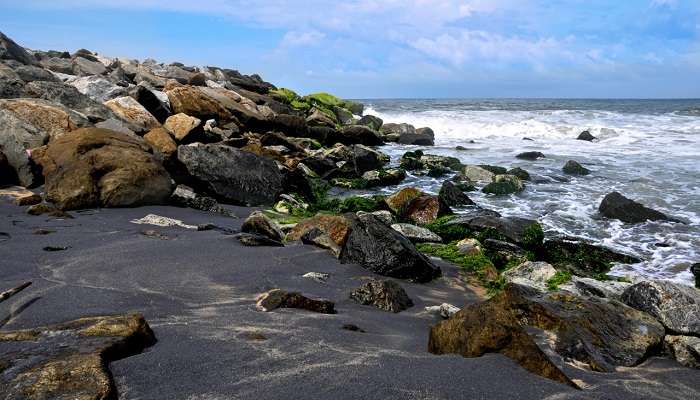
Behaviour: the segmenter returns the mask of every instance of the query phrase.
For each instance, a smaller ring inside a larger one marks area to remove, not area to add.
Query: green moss
[[[300,99],[296,99],[296,100],[291,101],[290,105],[294,108],[301,111],[306,112],[307,112],[311,109],[311,105],[308,103]]]
[[[456,245],[456,242],[450,242],[452,243],[439,245],[431,244],[419,244],[415,247],[423,253],[432,255],[453,263],[471,272],[477,272],[482,271],[488,267],[493,267],[493,265],[489,259],[482,254],[472,255],[468,255],[460,253]]]
[[[526,228],[523,235],[523,244],[525,248],[530,249],[536,249],[541,247],[543,243],[544,239],[544,233],[542,228],[539,223],[534,223]]]
[[[293,101],[297,101],[301,98],[295,92],[289,89],[285,88],[277,88],[279,89],[270,90],[268,93],[274,98],[284,103],[291,105]]]
[[[301,98],[305,101],[315,106],[318,105],[324,106],[326,108],[331,108],[335,106],[343,107],[344,101],[328,93],[322,92],[310,94]]]
[[[457,217],[453,215],[447,215],[439,218],[429,224],[425,225],[426,228],[440,236],[444,240],[449,242],[452,241],[458,241],[471,236],[473,232],[469,229],[459,225],[448,225],[447,223]]]
[[[309,206],[308,211],[309,216],[314,215],[319,212],[323,212],[333,214],[341,214],[349,212],[355,212],[359,211],[372,212],[384,209],[384,196],[375,195],[373,196],[353,196],[342,199],[340,198],[327,198]]]
[[[567,271],[557,271],[555,275],[547,281],[547,287],[549,291],[554,291],[558,289],[559,285],[569,282],[571,280],[572,276],[571,272]]]

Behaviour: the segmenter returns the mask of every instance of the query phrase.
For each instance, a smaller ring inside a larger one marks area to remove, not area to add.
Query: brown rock
[[[29,206],[39,203],[43,200],[40,195],[26,189],[22,187],[15,186],[0,189],[0,201],[4,202],[8,202],[20,206]]]
[[[163,127],[172,133],[172,134],[176,140],[181,141],[191,132],[201,124],[201,120],[197,118],[189,116],[183,113],[180,113],[175,115],[168,117]]]
[[[143,138],[152,148],[169,157],[177,151],[177,145],[171,136],[166,129],[162,128],[154,128],[146,134]]]
[[[349,220],[343,216],[327,215],[323,214],[319,214],[315,216],[302,221],[297,224],[291,232],[287,234],[287,240],[290,241],[300,240],[304,234],[314,229],[317,229],[326,234],[331,238],[334,243],[341,247],[345,244],[349,233],[351,224]]]
[[[439,196],[428,195],[424,195],[413,199],[407,204],[405,206],[401,213],[406,218],[420,225],[425,225],[430,223],[442,216],[452,214],[451,210]]]
[[[199,87],[189,86],[181,86],[170,89],[166,93],[170,101],[172,111],[175,113],[183,113],[204,120],[212,119],[223,120],[227,120],[231,118],[231,114],[220,102],[203,92]]]
[[[0,332],[0,392],[8,398],[25,399],[111,399],[117,397],[115,385],[108,367],[110,362],[137,354],[155,343],[155,336],[141,314],[84,318],[57,325],[18,331]],[[3,342],[26,343],[22,346],[2,346]]]
[[[117,132],[96,128],[83,128],[62,136],[35,152],[36,161],[42,166],[46,184],[45,190],[47,200],[54,202],[62,210],[86,208],[98,206],[107,207],[124,207],[163,203],[171,193],[171,178],[165,170],[149,152],[149,146],[139,140]]]
[[[151,114],[136,100],[128,95],[110,100],[103,104],[109,108],[120,118],[132,124],[134,128],[139,130],[139,132],[145,132],[157,127],[160,127],[160,124],[155,117]]]
[[[385,199],[385,201],[388,206],[395,214],[399,214],[403,207],[407,204],[412,200],[424,194],[417,188],[408,187],[402,189],[395,193]]]
[[[278,308],[296,308],[326,314],[335,314],[334,303],[326,300],[316,300],[308,298],[296,292],[289,292],[279,289],[274,289],[258,296],[256,303],[256,308],[260,311],[268,312]]]
[[[413,306],[413,302],[408,296],[404,289],[396,282],[389,280],[371,280],[352,291],[349,298],[363,305],[372,305],[382,310],[397,313]]]

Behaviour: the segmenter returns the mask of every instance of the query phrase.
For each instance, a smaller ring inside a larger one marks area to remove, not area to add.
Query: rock
[[[641,262],[638,258],[616,252],[610,249],[590,243],[582,239],[581,238],[554,238],[546,240],[543,245],[538,251],[538,259],[545,261],[550,263],[560,270],[567,270],[576,275],[594,278],[600,274],[604,274],[608,272],[614,263],[620,263],[631,264]]]
[[[306,119],[307,126],[320,127],[324,127],[333,128],[336,126],[336,122],[327,115],[318,109],[314,108],[310,114]]]
[[[582,131],[577,138],[577,140],[592,141],[596,139],[590,132],[586,130],[587,131]]]
[[[69,58],[49,57],[39,61],[41,66],[52,72],[67,75],[73,77],[73,63]]]
[[[354,332],[365,333],[365,331],[357,326],[358,325],[350,324],[344,324],[342,327],[342,329]]]
[[[143,136],[144,140],[155,150],[161,153],[167,157],[169,157],[177,151],[177,145],[169,133],[163,128],[159,127],[153,129]]]
[[[397,313],[413,306],[413,302],[408,296],[403,288],[398,283],[388,280],[372,280],[351,291],[350,298],[356,302],[363,305],[372,305],[382,310]]]
[[[17,175],[14,169],[9,163],[8,159],[2,151],[2,147],[0,145],[0,186],[9,185],[13,185],[18,183]]]
[[[298,223],[291,232],[287,234],[287,240],[292,241],[299,240],[308,232],[316,229],[325,234],[340,248],[344,246],[350,231],[351,223],[345,216],[339,216],[333,215],[320,214],[304,220]]]
[[[0,62],[0,98],[17,98],[26,96],[25,89],[25,82],[10,68]]]
[[[29,187],[41,183],[30,157],[30,150],[43,145],[52,137],[58,137],[88,122],[61,106],[47,101],[35,99],[9,99],[0,101],[0,148],[6,157],[6,161],[14,170],[21,185]]]
[[[174,205],[181,207],[187,207],[199,210],[217,213],[228,216],[234,216],[231,212],[219,205],[215,199],[195,193],[193,189],[184,185],[178,185],[177,187],[170,197],[169,202]]]
[[[187,84],[193,86],[206,86],[206,76],[202,73],[195,73],[188,78]]]
[[[443,303],[438,306],[429,306],[425,307],[426,312],[434,313],[440,315],[444,319],[450,318],[461,310],[457,307],[448,303]]]
[[[330,314],[335,314],[334,303],[326,300],[318,300],[310,299],[296,292],[289,292],[279,289],[273,289],[258,296],[256,303],[256,307],[259,311],[268,312],[278,308],[297,308],[319,313]]]
[[[394,218],[390,211],[384,210],[381,210],[377,211],[371,212],[371,214],[378,218],[381,221],[388,225],[390,225],[394,222]],[[358,210],[358,215],[363,213],[365,212],[359,211]]]
[[[506,282],[532,287],[541,291],[547,291],[547,281],[552,278],[553,278],[557,271],[551,264],[544,262],[536,262],[528,261],[504,272],[503,277]]]
[[[380,136],[374,131],[366,126],[358,125],[345,126],[339,133],[339,136],[337,137],[337,141],[344,144],[361,144],[369,146],[375,146],[382,145],[384,142]]]
[[[426,228],[420,227],[415,225],[403,223],[397,223],[395,224],[391,224],[391,228],[398,232],[407,238],[414,243],[442,243],[442,238]]]
[[[406,187],[401,189],[397,192],[389,196],[385,200],[385,202],[391,211],[393,211],[396,215],[401,214],[402,210],[414,199],[423,195],[423,194],[419,189],[410,187]]]
[[[419,252],[409,240],[370,214],[351,217],[351,229],[340,256],[341,263],[356,263],[371,271],[380,275],[420,282],[427,282],[440,275],[442,271],[427,258]]]
[[[661,343],[664,333],[663,327],[648,315],[618,302],[595,297],[585,298],[562,292],[546,293],[523,286],[508,284],[502,293],[483,303],[467,306],[450,319],[437,324],[431,331],[429,350],[435,354],[458,353],[470,357],[479,356],[487,352],[499,352],[513,359],[529,371],[562,382],[568,380],[541,351],[524,328],[529,326],[546,331],[548,340],[554,350],[566,359],[572,359],[587,365],[595,371],[608,372],[614,370],[616,366],[635,366],[648,357]]]
[[[624,222],[633,224],[659,220],[666,221],[679,222],[658,211],[649,208],[639,203],[625,197],[617,192],[612,192],[604,197],[599,207],[599,212],[605,217],[620,220]]]
[[[137,85],[129,90],[129,95],[142,105],[143,107],[161,123],[164,123],[171,114],[169,103],[169,100],[166,94],[162,92],[152,90],[146,87],[139,85]]]
[[[339,257],[342,249],[342,247],[327,233],[318,228],[313,228],[306,231],[301,237],[302,243],[309,245],[313,245],[323,249],[327,249],[337,258]]]
[[[355,124],[360,125],[366,126],[373,130],[378,131],[382,128],[383,122],[383,120],[378,117],[371,115],[365,115]]]
[[[456,246],[459,253],[467,255],[477,255],[482,253],[482,245],[477,239],[471,238],[466,238],[457,242]]]
[[[361,178],[365,180],[368,187],[389,186],[396,185],[403,181],[406,177],[406,172],[402,169],[390,168],[392,169],[369,171],[364,173]]]
[[[482,190],[484,193],[498,195],[505,195],[509,194],[518,193],[524,190],[524,186],[521,180],[517,176],[511,175],[495,175],[492,182],[486,185]]]
[[[14,68],[14,72],[18,75],[20,79],[26,82],[40,81],[44,81],[59,82],[60,80],[52,73],[42,68],[36,66],[30,65],[18,65]]]
[[[317,282],[322,283],[326,282],[330,277],[330,274],[317,272],[309,272],[301,276],[308,279],[311,279]]]
[[[103,103],[109,108],[120,118],[130,123],[136,128],[136,132],[146,132],[150,130],[161,126],[159,122],[139,103],[134,98],[127,96],[123,96]]]
[[[38,81],[27,83],[25,89],[28,97],[37,98],[60,104],[83,115],[91,122],[95,123],[107,120],[114,117],[114,113],[104,105],[79,92],[75,87],[60,82]]]
[[[285,135],[295,137],[309,137],[309,128],[306,121],[303,117],[297,115],[283,114],[277,114],[270,119],[269,122],[270,128],[274,130],[278,130],[284,133]]]
[[[501,236],[505,240],[526,248],[536,248],[541,246],[544,235],[539,224],[533,220],[517,217],[503,217],[482,213],[474,216],[469,215],[465,216],[457,217],[445,223],[446,227],[455,226],[460,226],[475,232],[479,232],[490,231]]]
[[[334,106],[333,109],[334,115],[335,113],[336,118],[341,125],[349,125],[353,123],[353,114],[348,110],[342,107]]]
[[[453,182],[449,181],[444,181],[439,192],[439,196],[448,206],[453,207],[471,205],[475,204],[470,198],[459,189],[456,186]]]
[[[573,160],[568,160],[562,169],[564,173],[572,175],[586,175],[590,174],[590,170],[587,169],[577,162]]]
[[[62,211],[58,209],[55,205],[46,203],[40,203],[28,207],[25,212],[29,215],[37,216],[42,215],[48,215],[52,217],[63,219],[72,219],[73,217],[69,214]]]
[[[410,135],[415,133],[415,127],[412,125],[404,123],[384,123],[380,128],[381,133],[386,136],[391,135],[397,135],[398,138],[403,134]]]
[[[529,152],[524,152],[517,155],[516,154],[516,158],[520,159],[533,161],[538,159],[541,158],[545,158],[545,156],[543,153],[535,151],[531,151]]]
[[[694,288],[666,281],[643,281],[631,286],[624,291],[621,298],[624,303],[636,309],[650,314],[659,320],[670,333],[700,336],[700,292]]]
[[[559,289],[569,291],[580,296],[592,296],[605,298],[609,299],[620,300],[623,292],[632,284],[627,282],[609,281],[600,281],[595,279],[576,276],[572,276],[571,281],[563,285],[559,285]]]
[[[234,236],[242,245],[249,247],[258,247],[262,246],[277,247],[284,247],[284,244],[281,242],[261,235],[249,233],[240,233]]]
[[[530,180],[531,178],[529,173],[523,169],[519,167],[518,167],[510,169],[506,173],[506,174],[511,175],[513,175],[517,177],[521,180],[526,181]]]
[[[253,211],[244,222],[241,228],[241,232],[256,234],[267,237],[273,240],[281,242],[285,238],[279,225],[260,211]]]
[[[19,206],[29,206],[41,203],[42,199],[40,195],[26,189],[22,187],[14,186],[9,187],[0,188],[0,202],[10,203]]]
[[[47,146],[34,152],[33,157],[43,168],[43,172],[46,182],[45,190],[47,200],[54,202],[63,210],[97,207],[130,207],[151,204],[163,204],[172,191],[170,176],[149,151],[148,145],[118,132],[95,128],[82,128],[53,139]]]
[[[461,175],[473,182],[492,182],[495,174],[481,167],[473,165],[465,165]]]
[[[168,117],[163,126],[167,130],[172,133],[173,136],[176,140],[181,141],[186,138],[188,134],[198,127],[201,123],[200,119],[181,113]]]
[[[504,241],[492,239],[486,239],[483,243],[483,247],[487,256],[492,262],[497,269],[501,270],[510,265],[519,265],[527,261],[528,261],[528,252],[517,245]]]
[[[695,287],[700,289],[700,263],[696,263],[692,265],[691,264],[690,270],[693,275],[694,275],[695,279]]]
[[[412,132],[404,132],[400,134],[398,139],[398,143],[402,144],[430,146],[434,145],[434,131],[430,128],[426,127],[424,128],[420,128]]]
[[[149,214],[141,218],[130,221],[132,223],[142,225],[150,225],[164,227],[171,227],[175,226],[180,227],[186,229],[194,230],[198,230],[198,226],[186,224],[182,221],[173,218],[165,217],[153,214]]]
[[[700,369],[700,337],[667,335],[664,339],[665,348],[670,355],[681,364],[687,367]]]
[[[315,170],[321,170],[337,167],[341,174],[345,176],[359,177],[363,174],[368,171],[381,169],[389,161],[387,156],[382,153],[365,146],[359,144],[348,146],[337,144],[336,146],[323,152],[321,158],[307,158],[303,161],[308,164]]]
[[[37,60],[24,49],[0,31],[0,60],[13,60],[26,65],[37,65]]]
[[[181,113],[198,118],[202,120],[214,119],[221,120],[229,120],[232,116],[231,112],[219,101],[211,96],[211,94],[221,93],[223,96],[225,92],[218,92],[214,89],[205,93],[204,90],[210,88],[205,88],[190,86],[179,86],[166,91],[171,107],[173,113]],[[232,98],[229,102],[232,106],[235,102]]]
[[[207,192],[219,197],[238,204],[259,205],[271,205],[283,191],[282,176],[274,161],[254,154],[224,145],[210,144],[205,145],[197,143],[178,147],[178,159],[195,180],[197,184]]]
[[[109,399],[118,397],[116,387],[108,363],[140,353],[146,348],[155,344],[156,338],[141,314],[132,314],[83,318],[60,324],[24,330],[0,332],[0,368],[3,372],[0,376],[0,392],[9,398],[18,399],[30,398],[43,399]]]
[[[401,216],[419,225],[425,225],[434,221],[438,218],[447,215],[452,214],[452,210],[450,208],[439,196],[427,195],[423,195],[413,199],[407,203],[405,207],[402,211]]]
[[[105,65],[98,61],[93,61],[81,56],[77,57],[74,57],[72,61],[72,71],[74,75],[81,76],[104,75],[107,71]]]
[[[98,102],[103,103],[119,97],[126,96],[127,90],[123,87],[116,85],[111,81],[103,77],[94,75],[96,76],[90,76],[82,77],[72,80],[69,84],[77,89],[81,93]]]

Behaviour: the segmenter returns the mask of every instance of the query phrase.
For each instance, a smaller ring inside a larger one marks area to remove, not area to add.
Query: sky
[[[25,47],[73,51],[83,47],[104,55],[233,68],[247,74],[257,73],[277,86],[292,88],[302,94],[325,91],[347,98],[563,97],[575,98],[700,98],[700,0],[344,0],[340,1],[226,0],[0,0],[0,30]]]

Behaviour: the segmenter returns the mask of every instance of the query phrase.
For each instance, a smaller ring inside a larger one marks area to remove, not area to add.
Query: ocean
[[[700,100],[496,99],[440,99],[388,100],[361,100],[366,106],[365,113],[379,116],[386,122],[406,122],[418,127],[428,126],[435,131],[435,147],[424,149],[427,153],[458,157],[464,164],[488,164],[509,167],[520,167],[537,176],[540,183],[528,183],[523,193],[497,198],[474,190],[468,195],[482,207],[493,209],[505,215],[528,217],[538,219],[548,234],[580,237],[643,258],[642,264],[616,266],[611,274],[621,276],[642,276],[691,284],[690,264],[700,261]],[[611,191],[617,192],[687,223],[651,222],[635,225],[601,218],[597,210],[602,198]],[[436,194],[443,180],[409,174],[409,178],[397,187],[415,186]],[[562,166],[571,158],[592,171],[591,175],[579,177],[563,175]],[[420,147],[391,144],[381,149],[392,157],[392,163],[397,164],[402,153]],[[514,155],[525,151],[542,151],[546,158],[535,161],[517,160]],[[589,130],[599,140],[594,142],[575,140],[582,130]],[[396,191],[397,186],[380,189],[384,192]],[[456,150],[455,146],[463,146],[467,150]]]

